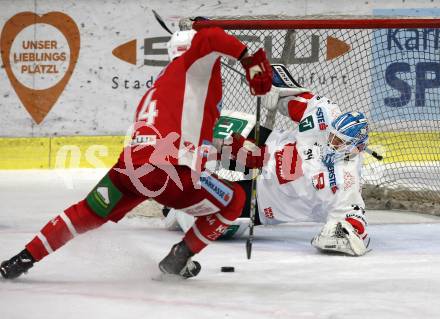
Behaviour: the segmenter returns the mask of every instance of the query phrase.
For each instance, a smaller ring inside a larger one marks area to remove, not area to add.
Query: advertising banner
[[[440,117],[440,57],[439,53],[440,29],[381,29],[374,32],[372,48],[373,59],[372,64],[372,106],[371,116],[373,121],[380,121],[385,120],[398,123],[405,121],[438,121]],[[440,9],[375,9],[372,14],[390,16],[440,16]]]

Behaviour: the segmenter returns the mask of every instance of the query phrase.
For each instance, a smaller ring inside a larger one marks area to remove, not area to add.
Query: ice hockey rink
[[[372,252],[360,258],[318,254],[308,243],[321,226],[315,224],[287,225],[275,227],[257,228],[252,260],[246,260],[244,239],[216,242],[196,257],[202,263],[202,272],[194,279],[174,281],[159,281],[157,263],[165,256],[172,244],[180,240],[182,234],[165,230],[160,218],[126,218],[118,224],[108,224],[97,230],[80,236],[32,268],[29,273],[14,281],[0,282],[0,318],[16,318],[106,318],[362,318],[438,318],[440,314],[440,218],[407,212],[368,211]],[[46,222],[68,205],[83,198],[104,171],[87,169],[66,171],[46,170],[0,171],[0,259],[4,260],[19,252],[23,247]],[[235,273],[221,273],[220,266],[235,266]]]

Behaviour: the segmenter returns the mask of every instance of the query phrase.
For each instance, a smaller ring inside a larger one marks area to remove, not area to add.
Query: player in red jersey
[[[25,247],[23,251],[0,265],[0,274],[7,279],[13,279],[26,272],[37,262],[61,247],[77,235],[96,228],[109,221],[118,222],[131,210],[145,200],[151,198],[164,205],[183,210],[198,217],[193,227],[186,232],[182,241],[174,245],[169,254],[158,264],[162,273],[179,275],[185,278],[196,276],[201,268],[200,263],[190,260],[192,256],[202,250],[208,244],[219,237],[223,232],[241,213],[245,198],[244,192],[238,184],[221,180],[203,169],[203,156],[213,138],[213,127],[220,114],[222,93],[220,57],[229,57],[240,61],[245,70],[251,93],[255,95],[263,95],[271,89],[271,67],[262,48],[253,55],[248,55],[246,46],[237,39],[218,28],[210,28],[199,31],[179,31],[172,35],[168,48],[171,63],[164,69],[142,99],[136,111],[136,120],[129,145],[125,147],[118,161],[88,195],[85,199],[71,206],[47,223],[41,230]]]

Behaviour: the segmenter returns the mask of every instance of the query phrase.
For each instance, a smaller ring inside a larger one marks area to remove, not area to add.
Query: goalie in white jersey
[[[360,183],[362,155],[368,140],[368,122],[361,112],[350,112],[342,114],[338,106],[326,98],[316,95],[301,87],[273,87],[270,93],[263,98],[262,105],[272,111],[276,110],[297,123],[297,127],[284,131],[272,131],[262,147],[258,148],[242,136],[235,134],[221,146],[224,154],[227,147],[233,158],[247,167],[262,167],[261,173],[257,180],[257,193],[258,213],[256,224],[270,225],[288,222],[326,222],[321,231],[312,240],[312,245],[320,250],[341,252],[349,255],[360,256],[368,251],[369,240]],[[182,228],[190,227],[191,221],[184,213],[173,212],[167,218],[169,223],[175,216]],[[241,217],[249,216],[250,206],[250,181],[240,181],[247,194],[248,200]],[[235,229],[241,228],[242,232],[246,229],[247,221],[239,218],[242,224],[237,224]]]

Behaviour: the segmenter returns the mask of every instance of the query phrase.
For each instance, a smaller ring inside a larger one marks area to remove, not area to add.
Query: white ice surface
[[[0,319],[20,318],[45,319],[91,318],[95,319],[130,318],[165,318],[169,319],[192,318],[382,318],[440,318],[440,218],[410,213],[370,211],[369,216],[373,252],[359,258],[319,254],[308,243],[320,226],[315,224],[289,225],[256,229],[253,256],[250,261],[245,258],[244,240],[216,242],[196,257],[202,263],[202,272],[195,278],[184,281],[156,281],[158,274],[157,263],[165,256],[172,244],[180,240],[181,234],[164,230],[160,219],[124,219],[118,224],[108,224],[97,230],[80,236],[58,251],[37,264],[24,276],[13,282],[0,281]],[[57,174],[53,171],[0,171],[0,260],[6,259],[19,252],[50,218],[58,214],[68,205],[83,198],[104,172],[86,170]],[[221,273],[220,266],[235,266],[235,273]]]

